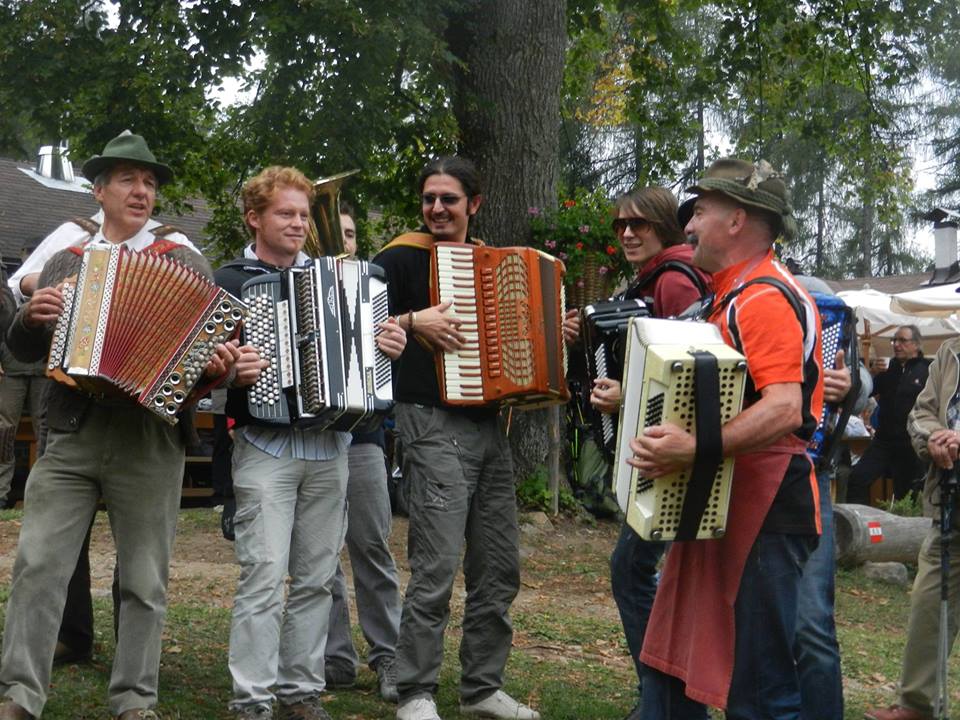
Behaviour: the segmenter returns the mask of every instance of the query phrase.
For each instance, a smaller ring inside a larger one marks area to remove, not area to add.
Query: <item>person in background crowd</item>
[[[898,703],[885,709],[872,709],[865,714],[866,720],[928,720],[941,715],[933,700],[938,696],[937,674],[940,608],[941,570],[940,494],[941,473],[945,470],[956,471],[960,446],[960,396],[956,393],[960,382],[960,337],[943,342],[929,368],[929,374],[907,419],[907,429],[912,445],[921,461],[929,464],[922,494],[925,515],[935,518],[920,549],[917,572],[910,598],[910,615],[902,664]],[[952,648],[957,631],[960,612],[960,537],[957,507],[953,511],[953,531],[949,548],[951,564],[949,571],[949,617],[946,630],[948,647]]]
[[[895,498],[902,498],[912,491],[915,482],[923,475],[922,467],[914,450],[907,429],[907,417],[926,381],[930,361],[923,356],[921,346],[922,339],[919,329],[912,324],[897,328],[892,340],[894,356],[887,369],[874,378],[874,392],[879,404],[878,419],[874,439],[851,473],[846,496],[846,502],[868,505],[870,487],[878,477],[893,477]]]
[[[435,700],[453,584],[462,551],[466,593],[461,648],[460,714],[473,717],[538,720],[541,715],[504,692],[504,670],[513,640],[509,609],[519,589],[519,543],[512,457],[495,405],[465,408],[443,405],[439,391],[435,351],[457,351],[464,343],[460,319],[448,312],[450,302],[430,306],[430,250],[434,241],[475,242],[468,235],[469,223],[482,204],[479,176],[473,163],[460,157],[442,157],[428,164],[421,173],[418,186],[424,223],[419,232],[402,235],[386,246],[373,260],[386,270],[391,311],[411,337],[395,368],[396,421],[403,447],[403,475],[411,482],[408,545],[411,576],[404,598],[397,651],[398,720],[439,720]]]
[[[353,432],[348,455],[348,474],[347,493],[348,515],[346,543],[351,562],[359,623],[369,648],[367,662],[377,675],[380,696],[390,702],[397,702],[395,658],[400,618],[399,582],[396,567],[389,545],[392,518],[384,455],[384,429],[381,425],[369,432]],[[332,603],[325,657],[326,684],[332,688],[353,686],[355,681],[358,656],[352,640],[347,589],[342,563],[338,563],[332,591]],[[356,229],[352,209],[341,202],[340,222],[346,254],[355,255],[357,250]]]
[[[182,418],[179,428],[157,420],[149,410],[126,398],[95,398],[58,383],[51,386],[47,399],[49,432],[46,453],[34,464],[27,482],[22,526],[6,615],[0,671],[0,719],[23,720],[41,716],[50,682],[51,668],[70,576],[100,500],[106,504],[118,555],[121,604],[115,654],[109,690],[110,710],[120,720],[155,720],[162,631],[166,608],[166,588],[179,504],[189,420]],[[161,240],[147,226],[155,204],[157,187],[173,177],[169,166],[158,163],[142,137],[126,132],[108,142],[102,153],[83,164],[83,174],[93,182],[94,196],[103,209],[104,221],[92,236],[96,242],[122,243],[133,251],[162,253],[209,277],[211,269],[203,257],[169,233]],[[23,362],[34,362],[47,355],[54,325],[64,308],[59,282],[78,272],[83,255],[69,247],[47,259],[30,298],[19,310],[6,338],[12,352]],[[222,380],[232,373],[239,384],[254,382],[259,373],[259,358],[253,350],[231,343],[219,345],[203,376],[208,380]],[[57,232],[76,234],[74,229],[62,226]]]

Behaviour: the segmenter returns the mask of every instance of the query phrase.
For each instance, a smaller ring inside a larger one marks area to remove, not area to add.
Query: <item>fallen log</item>
[[[835,539],[837,563],[845,567],[854,567],[867,562],[892,562],[915,563],[923,540],[932,524],[931,519],[926,517],[906,517],[892,514],[877,508],[855,504],[839,504],[834,506]]]

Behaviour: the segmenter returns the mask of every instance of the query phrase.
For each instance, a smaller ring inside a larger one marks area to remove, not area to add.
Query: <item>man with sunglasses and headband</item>
[[[915,324],[898,327],[892,339],[893,356],[888,369],[874,378],[874,393],[879,405],[879,421],[873,441],[852,471],[849,481],[846,502],[866,505],[870,504],[869,492],[872,484],[879,477],[893,477],[895,498],[905,497],[924,474],[924,470],[913,448],[907,428],[907,418],[927,380],[930,360],[924,357],[921,348],[922,336]]]
[[[468,237],[469,223],[482,203],[478,173],[470,160],[445,156],[426,165],[418,180],[424,224],[419,232],[400,235],[373,260],[386,271],[390,306],[410,338],[395,368],[396,419],[403,450],[403,474],[410,484],[408,555],[412,574],[404,598],[396,656],[397,685],[399,694],[398,720],[440,720],[434,699],[444,652],[443,637],[449,617],[449,603],[462,549],[466,594],[461,645],[460,714],[473,717],[538,720],[541,715],[503,692],[504,670],[513,641],[508,611],[519,589],[519,544],[512,457],[495,405],[468,408],[444,406],[440,398],[435,351],[457,351],[465,341],[458,318],[448,313],[450,303],[429,306],[430,252],[434,241],[477,242]]]

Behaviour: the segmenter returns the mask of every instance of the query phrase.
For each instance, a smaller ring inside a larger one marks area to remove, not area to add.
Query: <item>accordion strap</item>
[[[71,222],[81,228],[92,236],[99,230],[100,226],[96,221],[86,217],[77,217],[71,219]]]
[[[694,397],[696,412],[696,453],[681,511],[675,540],[695,540],[710,497],[722,456],[720,392],[718,362],[714,355],[705,351],[691,351],[694,361]]]
[[[435,240],[432,234],[418,231],[414,232],[403,233],[395,238],[380,250],[380,253],[390,248],[402,246],[413,247],[428,251],[432,250]],[[483,241],[477,238],[468,237],[466,241],[469,244],[480,246],[484,245]]]

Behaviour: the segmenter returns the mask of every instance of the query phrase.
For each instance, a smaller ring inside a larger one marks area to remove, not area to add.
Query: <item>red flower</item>
[[[570,208],[575,206],[576,202],[573,200],[564,200],[562,204],[564,208]]]
[[[583,250],[584,246],[585,245],[581,242],[577,242],[579,243],[576,243],[576,249],[579,250]]]
[[[606,253],[609,255],[615,255],[617,251],[615,247],[611,245],[608,245],[606,249]]]

